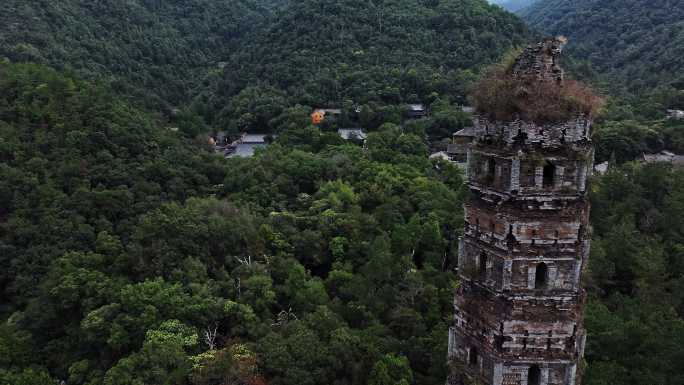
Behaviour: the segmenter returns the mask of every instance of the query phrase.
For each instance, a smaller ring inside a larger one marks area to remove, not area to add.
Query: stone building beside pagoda
[[[582,272],[589,254],[589,203],[587,197],[587,180],[593,167],[593,149],[590,139],[592,122],[590,117],[579,114],[566,121],[540,124],[519,118],[508,121],[493,120],[486,114],[480,114],[474,119],[473,140],[468,149],[467,179],[471,197],[465,208],[465,230],[459,246],[458,274],[460,283],[454,302],[454,322],[449,332],[449,357],[452,371],[448,384],[517,385],[579,385],[586,334],[583,323],[585,296],[581,283]],[[562,87],[564,80],[558,60],[565,42],[561,39],[548,39],[526,49],[511,68],[510,76]]]

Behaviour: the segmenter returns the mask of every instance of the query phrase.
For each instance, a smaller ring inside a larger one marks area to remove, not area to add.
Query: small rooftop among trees
[[[565,122],[581,115],[595,116],[603,104],[603,99],[586,86],[577,81],[565,79],[564,73],[559,64],[559,59],[567,40],[563,37],[548,38],[533,46],[529,46],[518,55],[511,54],[500,63],[490,68],[472,90],[471,98],[477,112],[493,120],[508,121],[520,119],[541,124]]]

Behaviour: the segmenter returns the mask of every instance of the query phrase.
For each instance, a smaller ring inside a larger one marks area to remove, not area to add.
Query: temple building
[[[454,322],[449,332],[449,356],[451,371],[447,384],[518,385],[575,385],[581,382],[581,368],[586,335],[583,323],[585,296],[581,283],[582,272],[589,254],[589,238],[587,184],[593,165],[593,148],[590,139],[592,123],[590,116],[579,114],[565,121],[539,123],[519,117],[508,121],[497,120],[479,111],[474,119],[473,140],[468,146],[467,179],[471,197],[465,208],[465,230],[459,246],[458,274],[460,283],[454,302],[455,311]],[[566,40],[556,37],[528,47],[509,70],[509,77],[534,82],[547,82],[549,86],[563,87],[564,75],[557,62]]]

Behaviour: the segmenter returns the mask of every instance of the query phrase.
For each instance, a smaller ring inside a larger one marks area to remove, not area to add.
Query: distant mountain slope
[[[338,105],[345,101],[361,104],[396,105],[427,100],[429,95],[441,95],[463,101],[466,87],[477,69],[498,59],[505,51],[528,42],[527,28],[521,20],[484,0],[297,0],[130,0],[126,1],[44,0],[6,0],[0,3],[0,60],[5,56],[13,62],[35,62],[76,72],[80,77],[109,80],[115,90],[145,104],[149,109],[166,113],[193,100],[208,121],[242,129],[260,129],[286,107],[299,103],[306,105]]]
[[[273,95],[273,89],[282,91],[289,102],[309,105],[338,104],[346,99],[361,104],[373,102],[391,104],[421,101],[434,92],[444,95],[464,96],[464,77],[472,76],[462,70],[477,69],[496,60],[511,47],[526,43],[528,34],[525,25],[518,18],[482,0],[396,0],[383,2],[360,0],[300,0],[280,9],[266,25],[243,40],[245,44],[230,59],[213,95],[205,95],[216,111],[228,106],[220,116],[234,115],[229,100],[249,87],[259,86],[265,94]]]
[[[490,0],[491,3],[499,5],[508,10],[512,12],[517,12],[522,10],[534,4],[540,0]]]
[[[553,35],[563,34],[571,37],[571,44],[567,47],[575,57],[589,60],[602,73],[609,75],[633,91],[638,91],[660,85],[672,84],[679,88],[684,88],[684,0],[544,0],[522,12],[522,16],[532,27]]]
[[[259,19],[268,12],[267,5],[273,0],[132,0],[124,1],[46,0],[3,0],[0,6],[0,59],[4,56],[13,61],[31,61],[50,65],[59,69],[69,68],[88,78],[105,77],[118,81],[118,87],[128,94],[132,94],[156,107],[169,108],[185,101],[196,80],[236,47],[237,39],[252,28]]]

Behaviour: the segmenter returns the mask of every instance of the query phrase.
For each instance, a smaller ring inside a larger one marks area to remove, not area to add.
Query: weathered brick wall
[[[543,81],[550,81],[561,82],[564,77],[564,72],[558,64],[558,60],[566,43],[565,38],[547,38],[535,45],[528,46],[516,60],[511,71],[513,76],[520,78],[531,78]]]
[[[581,326],[581,320],[576,317],[577,308],[571,306],[565,309],[560,309],[557,304],[550,301],[531,301],[520,299],[510,303],[500,297],[488,297],[476,292],[470,301],[456,301],[455,323],[453,332],[457,338],[466,338],[472,343],[464,345],[453,342],[452,350],[458,356],[458,348],[462,354],[476,342],[479,350],[482,354],[489,352],[502,359],[513,359],[517,357],[526,357],[530,359],[539,359],[570,360],[574,358],[578,349],[578,344],[584,341]],[[539,314],[550,311],[558,313],[555,318],[536,316]],[[523,308],[527,315],[520,317],[514,313]],[[514,319],[502,319],[501,314],[506,314]],[[572,302],[572,297],[565,297],[565,301]]]
[[[586,335],[583,326],[585,294],[581,286],[582,271],[589,255],[587,181],[592,169],[591,120],[583,115],[564,123],[544,125],[521,121],[499,122],[480,116],[474,122],[475,139],[468,149],[467,181],[473,198],[466,204],[464,234],[459,244],[458,274],[461,282],[454,299],[454,322],[449,339],[449,357],[462,368],[450,377],[449,383],[462,385],[466,376],[486,385],[529,385],[532,377],[535,385],[578,385],[581,379],[578,364],[582,357]],[[564,43],[559,39],[549,39],[524,51],[513,67],[511,75],[544,81],[562,81],[563,74],[555,61]]]
[[[576,194],[585,190],[586,180],[593,155],[590,151],[572,153],[572,158],[568,158],[567,154],[542,158],[536,157],[532,154],[524,155],[517,154],[511,155],[486,152],[477,148],[472,148],[469,154],[468,173],[468,182],[481,190],[489,190],[495,193],[509,193]],[[552,167],[552,179],[545,178],[545,168]]]
[[[476,140],[483,142],[487,141],[494,145],[504,147],[511,147],[517,145],[537,145],[543,148],[558,148],[590,140],[592,121],[586,117],[582,116],[570,121],[561,123],[542,125],[521,120],[510,122],[493,121],[483,116],[477,116],[473,121],[473,132]]]

